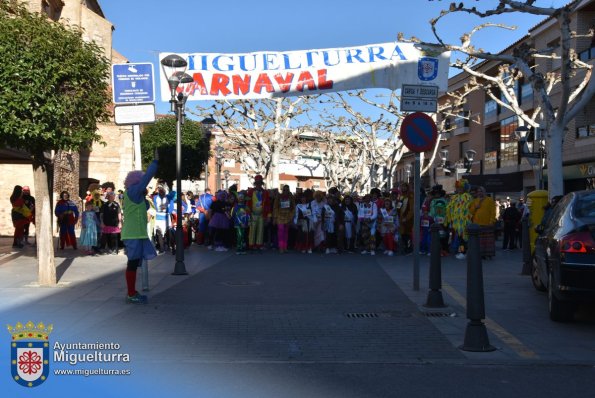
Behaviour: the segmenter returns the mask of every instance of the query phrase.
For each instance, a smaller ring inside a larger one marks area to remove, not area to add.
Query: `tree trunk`
[[[282,145],[281,136],[282,135],[280,119],[282,112],[282,98],[277,98],[274,133],[273,137],[271,158],[270,177],[271,186],[269,188],[275,189],[279,189],[279,173],[280,151]]]
[[[547,139],[547,165],[548,185],[549,197],[551,197],[564,194],[563,167],[563,161],[562,157],[564,128],[560,126],[553,126],[549,132]]]
[[[37,254],[38,264],[38,283],[43,286],[53,286],[57,284],[52,231],[53,229],[53,211],[50,196],[51,192],[47,170],[40,167],[34,168],[34,179],[36,195],[36,223],[35,227],[36,233]]]
[[[58,194],[63,191],[69,192],[71,200],[75,202],[78,206],[80,203],[79,181],[80,173],[80,156],[78,152],[70,152],[61,150],[56,153],[56,156],[54,162],[54,192]]]

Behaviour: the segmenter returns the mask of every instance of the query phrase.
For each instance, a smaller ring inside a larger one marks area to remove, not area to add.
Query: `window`
[[[595,193],[589,193],[579,197],[574,207],[575,211],[575,215],[579,217],[584,217],[595,218]]]
[[[490,129],[486,131],[485,138],[485,150],[486,152],[493,151],[497,151],[500,147],[500,132],[499,128],[494,130],[491,126]]]
[[[466,152],[469,148],[469,141],[463,141],[459,143],[459,157],[460,159],[464,159],[466,155]]]
[[[463,111],[459,113],[459,114],[455,119],[455,123],[456,129],[467,127],[469,127],[469,122],[470,112],[468,111]]]
[[[452,127],[451,120],[450,118],[446,118],[445,120],[444,127],[446,132],[450,131]]]
[[[586,62],[594,58],[595,58],[595,39],[594,37],[591,41],[589,48],[586,49],[578,53],[578,57],[581,61]],[[592,24],[591,29],[595,28]]]
[[[533,98],[533,89],[531,84],[530,83],[526,83],[521,86],[521,103],[528,102],[526,101],[531,101]]]
[[[517,165],[519,160],[518,151],[518,142],[514,136],[514,133],[518,124],[518,120],[517,115],[501,120],[500,127],[500,163],[501,167]]]
[[[593,55],[595,55],[595,47],[588,49],[581,52],[578,55],[579,60],[586,62],[593,58]]]
[[[592,125],[586,125],[578,127],[577,126],[576,133],[576,138],[582,138],[591,137],[595,136],[595,124],[590,124]]]
[[[484,114],[485,118],[496,116],[498,113],[498,105],[496,101],[494,100],[489,100],[485,102],[484,110]]]

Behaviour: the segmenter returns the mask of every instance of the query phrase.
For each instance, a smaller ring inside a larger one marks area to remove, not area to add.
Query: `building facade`
[[[54,193],[55,197],[62,189],[68,190],[74,200],[84,194],[89,184],[94,183],[114,182],[117,187],[121,187],[127,172],[133,169],[134,156],[132,126],[118,126],[110,122],[98,125],[99,133],[106,145],[94,143],[90,151],[84,151],[80,153],[57,153],[54,174]],[[114,63],[124,63],[127,59],[112,48],[112,34],[114,27],[105,17],[98,1],[94,0],[22,0],[30,11],[45,14],[49,19],[71,25],[82,27],[84,40],[95,41],[104,51],[104,55]],[[0,173],[3,177],[0,181],[0,197],[9,198],[15,185],[30,186],[32,195],[35,196],[32,165],[26,153],[8,149],[0,149]],[[9,206],[0,206],[0,235],[12,235],[13,230]]]
[[[483,186],[497,197],[509,196],[518,198],[540,187],[547,189],[547,167],[544,141],[548,126],[542,121],[538,129],[527,129],[526,146],[517,131],[523,124],[514,113],[489,97],[484,90],[476,90],[470,94],[465,104],[456,117],[437,114],[438,122],[444,122],[443,140],[438,143],[438,153],[426,177],[426,187],[435,183],[442,184],[448,192],[454,191],[454,181],[463,176],[473,184]],[[563,171],[565,192],[592,188],[595,177],[595,99],[588,104],[567,127],[563,143]],[[571,29],[578,34],[572,38],[572,48],[581,60],[593,66],[595,55],[594,41],[587,34],[595,25],[595,1],[585,0],[571,19]],[[560,41],[560,30],[556,19],[548,18],[529,30],[527,35],[501,52],[511,53],[524,43],[536,49],[553,48],[559,55]],[[520,108],[529,116],[538,111],[539,99],[535,94],[530,83],[521,79],[515,84],[514,89]],[[474,77],[465,72],[449,78],[449,92],[463,91]],[[561,63],[558,59],[544,59],[533,66],[542,74],[559,74]],[[473,70],[495,77],[501,65],[495,61],[484,61],[476,66]],[[559,103],[560,89],[558,84],[551,93],[553,104]],[[580,73],[572,78],[570,86],[575,88],[583,77]],[[472,160],[465,159],[470,152],[474,151]],[[401,175],[407,165],[403,164],[400,168]],[[429,159],[431,154],[426,153],[424,158]],[[439,100],[446,101],[446,95]],[[543,119],[538,115],[537,120]]]

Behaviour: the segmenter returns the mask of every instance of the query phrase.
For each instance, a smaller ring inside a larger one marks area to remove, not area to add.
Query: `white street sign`
[[[426,85],[415,85],[403,84],[401,93],[402,97],[427,98],[434,99],[438,99],[438,86]]]
[[[155,123],[155,108],[154,104],[138,104],[136,105],[116,105],[114,109],[114,117],[116,125],[129,125],[149,123]]]
[[[418,85],[402,84],[400,108],[402,111],[437,113],[437,101],[439,89],[438,86],[428,85]]]
[[[400,106],[400,110],[404,112],[416,112],[437,113],[437,99],[413,98],[407,98],[401,100]]]

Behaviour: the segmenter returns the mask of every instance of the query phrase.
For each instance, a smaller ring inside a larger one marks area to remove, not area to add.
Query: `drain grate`
[[[224,281],[219,283],[222,285],[234,287],[240,287],[257,286],[261,285],[261,282],[255,281]]]
[[[422,314],[427,317],[456,317],[457,315],[456,313],[448,312],[423,312]]]
[[[346,313],[345,316],[349,318],[357,319],[364,318],[379,318],[379,313],[369,312],[367,313]]]

